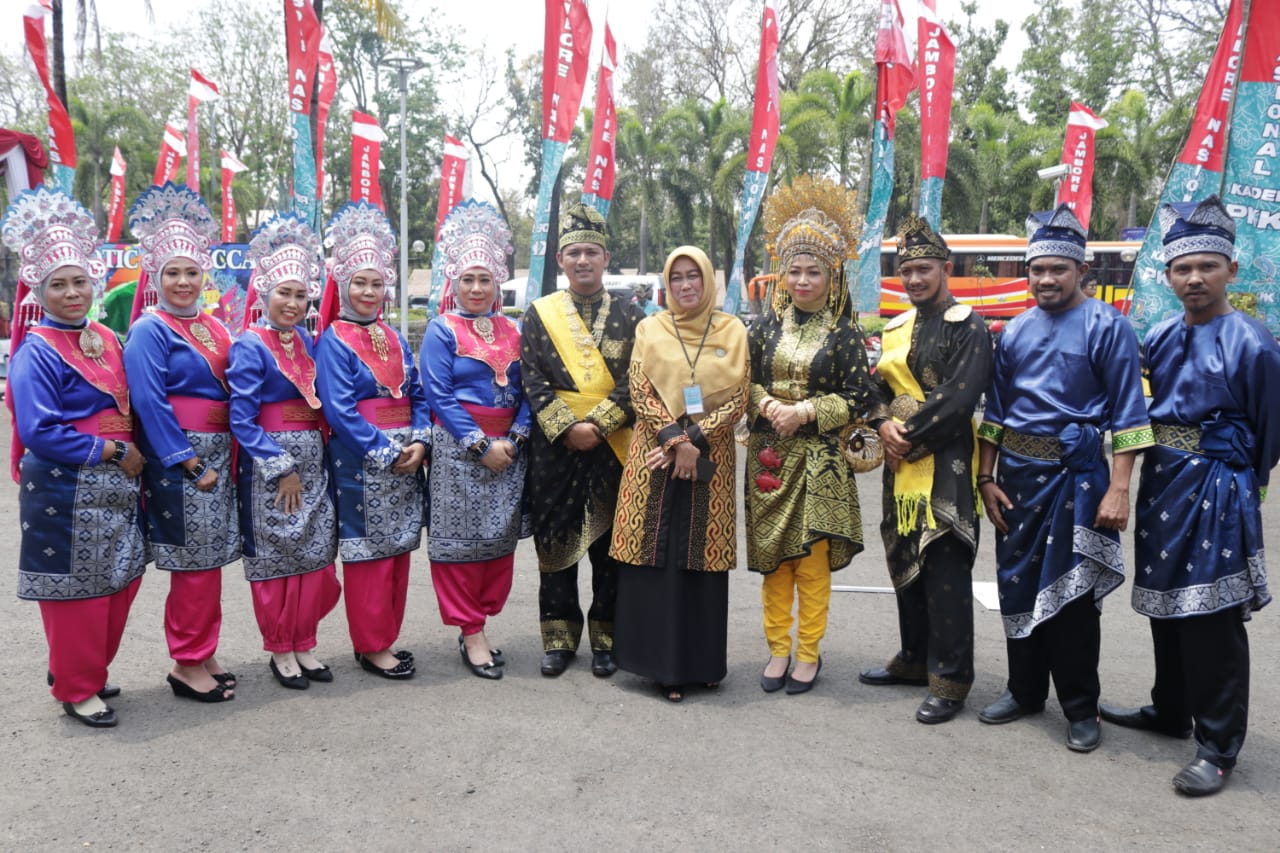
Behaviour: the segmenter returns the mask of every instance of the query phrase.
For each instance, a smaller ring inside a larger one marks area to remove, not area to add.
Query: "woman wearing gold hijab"
[[[684,245],[671,253],[664,268],[668,309],[646,318],[637,327],[629,373],[631,397],[636,416],[635,431],[624,468],[613,529],[611,555],[621,563],[615,630],[615,651],[619,668],[657,680],[667,700],[682,701],[684,684],[716,685],[725,675],[729,570],[737,565],[734,426],[745,410],[749,386],[747,333],[738,318],[714,309],[715,283],[711,261],[701,249]]]
[[[746,475],[747,568],[764,574],[762,595],[765,633],[772,655],[761,677],[762,690],[804,693],[814,685],[822,665],[818,645],[825,632],[833,572],[849,564],[863,548],[857,486],[842,453],[841,431],[866,411],[872,393],[863,335],[849,314],[843,263],[855,254],[857,239],[854,194],[826,180],[801,177],[768,199],[764,221],[768,247],[780,270],[770,313],[753,325],[749,338],[752,381],[748,413],[750,427]],[[794,669],[788,674],[792,649],[793,601],[798,597]]]

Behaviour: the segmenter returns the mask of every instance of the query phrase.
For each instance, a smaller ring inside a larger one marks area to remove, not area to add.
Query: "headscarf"
[[[46,289],[55,272],[67,267],[80,268],[94,285],[95,295],[100,295],[106,274],[106,265],[97,257],[98,233],[93,216],[79,202],[59,189],[41,185],[18,194],[10,206],[0,227],[0,235],[5,245],[20,255],[19,286],[15,301],[18,316],[14,331],[14,349],[27,325],[38,321],[41,311],[48,312]]]
[[[253,267],[249,288],[259,297],[257,305],[245,307],[245,328],[250,325],[256,312],[267,319],[270,294],[280,284],[287,281],[298,282],[305,287],[308,301],[320,296],[320,282],[322,249],[319,237],[302,216],[294,212],[275,215],[255,231],[250,241],[247,256]]]
[[[141,274],[135,300],[134,319],[151,297],[167,312],[176,316],[192,317],[200,313],[199,299],[189,308],[179,310],[166,301],[162,286],[156,283],[168,263],[179,258],[193,261],[205,274],[214,267],[209,249],[218,237],[219,225],[201,197],[191,189],[167,182],[163,185],[150,187],[134,203],[129,212],[129,228],[140,239],[141,257]]]
[[[333,247],[332,279],[340,304],[338,314],[342,319],[358,322],[367,322],[371,319],[360,314],[351,304],[349,292],[352,278],[360,271],[368,269],[378,273],[388,288],[396,284],[395,256],[397,243],[395,234],[384,212],[377,207],[363,200],[358,202],[349,202],[335,212],[326,231],[326,244]]]
[[[669,255],[664,266],[664,282],[668,280],[673,265],[681,256],[693,260],[701,272],[703,284],[702,297],[697,306],[687,311],[680,310],[667,287],[667,309],[646,319],[638,326],[633,358],[674,418],[685,414],[684,389],[690,385],[690,361],[697,361],[692,381],[701,388],[704,412],[709,412],[726,401],[741,384],[748,366],[746,329],[735,316],[714,309],[716,286],[714,271],[709,257],[698,247],[682,245]]]
[[[445,262],[444,272],[446,281],[440,309],[442,313],[458,310],[453,284],[468,269],[483,268],[491,274],[495,288],[494,302],[490,311],[500,311],[502,306],[501,284],[507,281],[510,276],[506,258],[513,253],[510,228],[493,205],[469,199],[457,205],[446,218],[441,228],[440,237],[441,252]]]
[[[1226,256],[1229,260],[1233,258],[1236,229],[1236,224],[1217,196],[1213,195],[1199,203],[1164,204],[1159,211],[1159,219],[1163,232],[1163,255],[1166,265],[1182,255],[1200,253],[1216,253]]]

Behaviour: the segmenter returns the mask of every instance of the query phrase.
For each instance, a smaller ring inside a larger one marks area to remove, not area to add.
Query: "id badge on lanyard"
[[[684,405],[686,413],[690,415],[700,415],[704,413],[702,394],[700,384],[694,384],[683,387]]]

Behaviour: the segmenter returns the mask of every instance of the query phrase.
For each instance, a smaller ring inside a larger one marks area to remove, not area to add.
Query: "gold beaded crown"
[[[937,233],[925,219],[915,214],[909,214],[901,224],[896,238],[899,263],[922,258],[933,258],[945,261],[949,259],[950,251],[944,239]]]
[[[857,208],[857,194],[826,178],[803,175],[796,178],[791,185],[774,192],[766,202],[763,221],[767,247],[772,257],[785,266],[793,255],[809,253],[834,273],[842,269],[844,261],[856,258],[861,218]]]

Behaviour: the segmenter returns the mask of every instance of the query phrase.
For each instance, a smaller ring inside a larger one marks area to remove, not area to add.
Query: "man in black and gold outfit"
[[[883,538],[891,577],[897,596],[901,649],[886,666],[862,672],[858,679],[868,685],[928,685],[929,693],[915,714],[920,723],[935,724],[951,720],[963,705],[973,681],[973,619],[971,574],[978,541],[978,512],[974,480],[975,448],[974,407],[991,378],[992,346],[983,321],[969,306],[961,305],[950,295],[947,280],[952,268],[947,245],[923,218],[908,216],[897,237],[899,274],[913,308],[886,325],[876,382],[879,399],[872,411],[871,425],[877,429],[885,450]]]
[[[628,299],[613,299],[602,284],[609,258],[605,221],[593,207],[575,203],[561,217],[557,259],[570,284],[568,290],[539,298],[529,306],[523,322],[521,368],[524,391],[539,428],[531,431],[526,488],[540,570],[539,606],[544,654],[540,672],[549,678],[562,674],[577,651],[584,623],[578,592],[578,562],[588,554],[591,560],[593,600],[587,616],[593,674],[605,678],[616,672],[612,635],[617,583],[615,562],[608,554],[615,504],[634,417],[629,396],[628,371],[636,324],[646,315]]]

